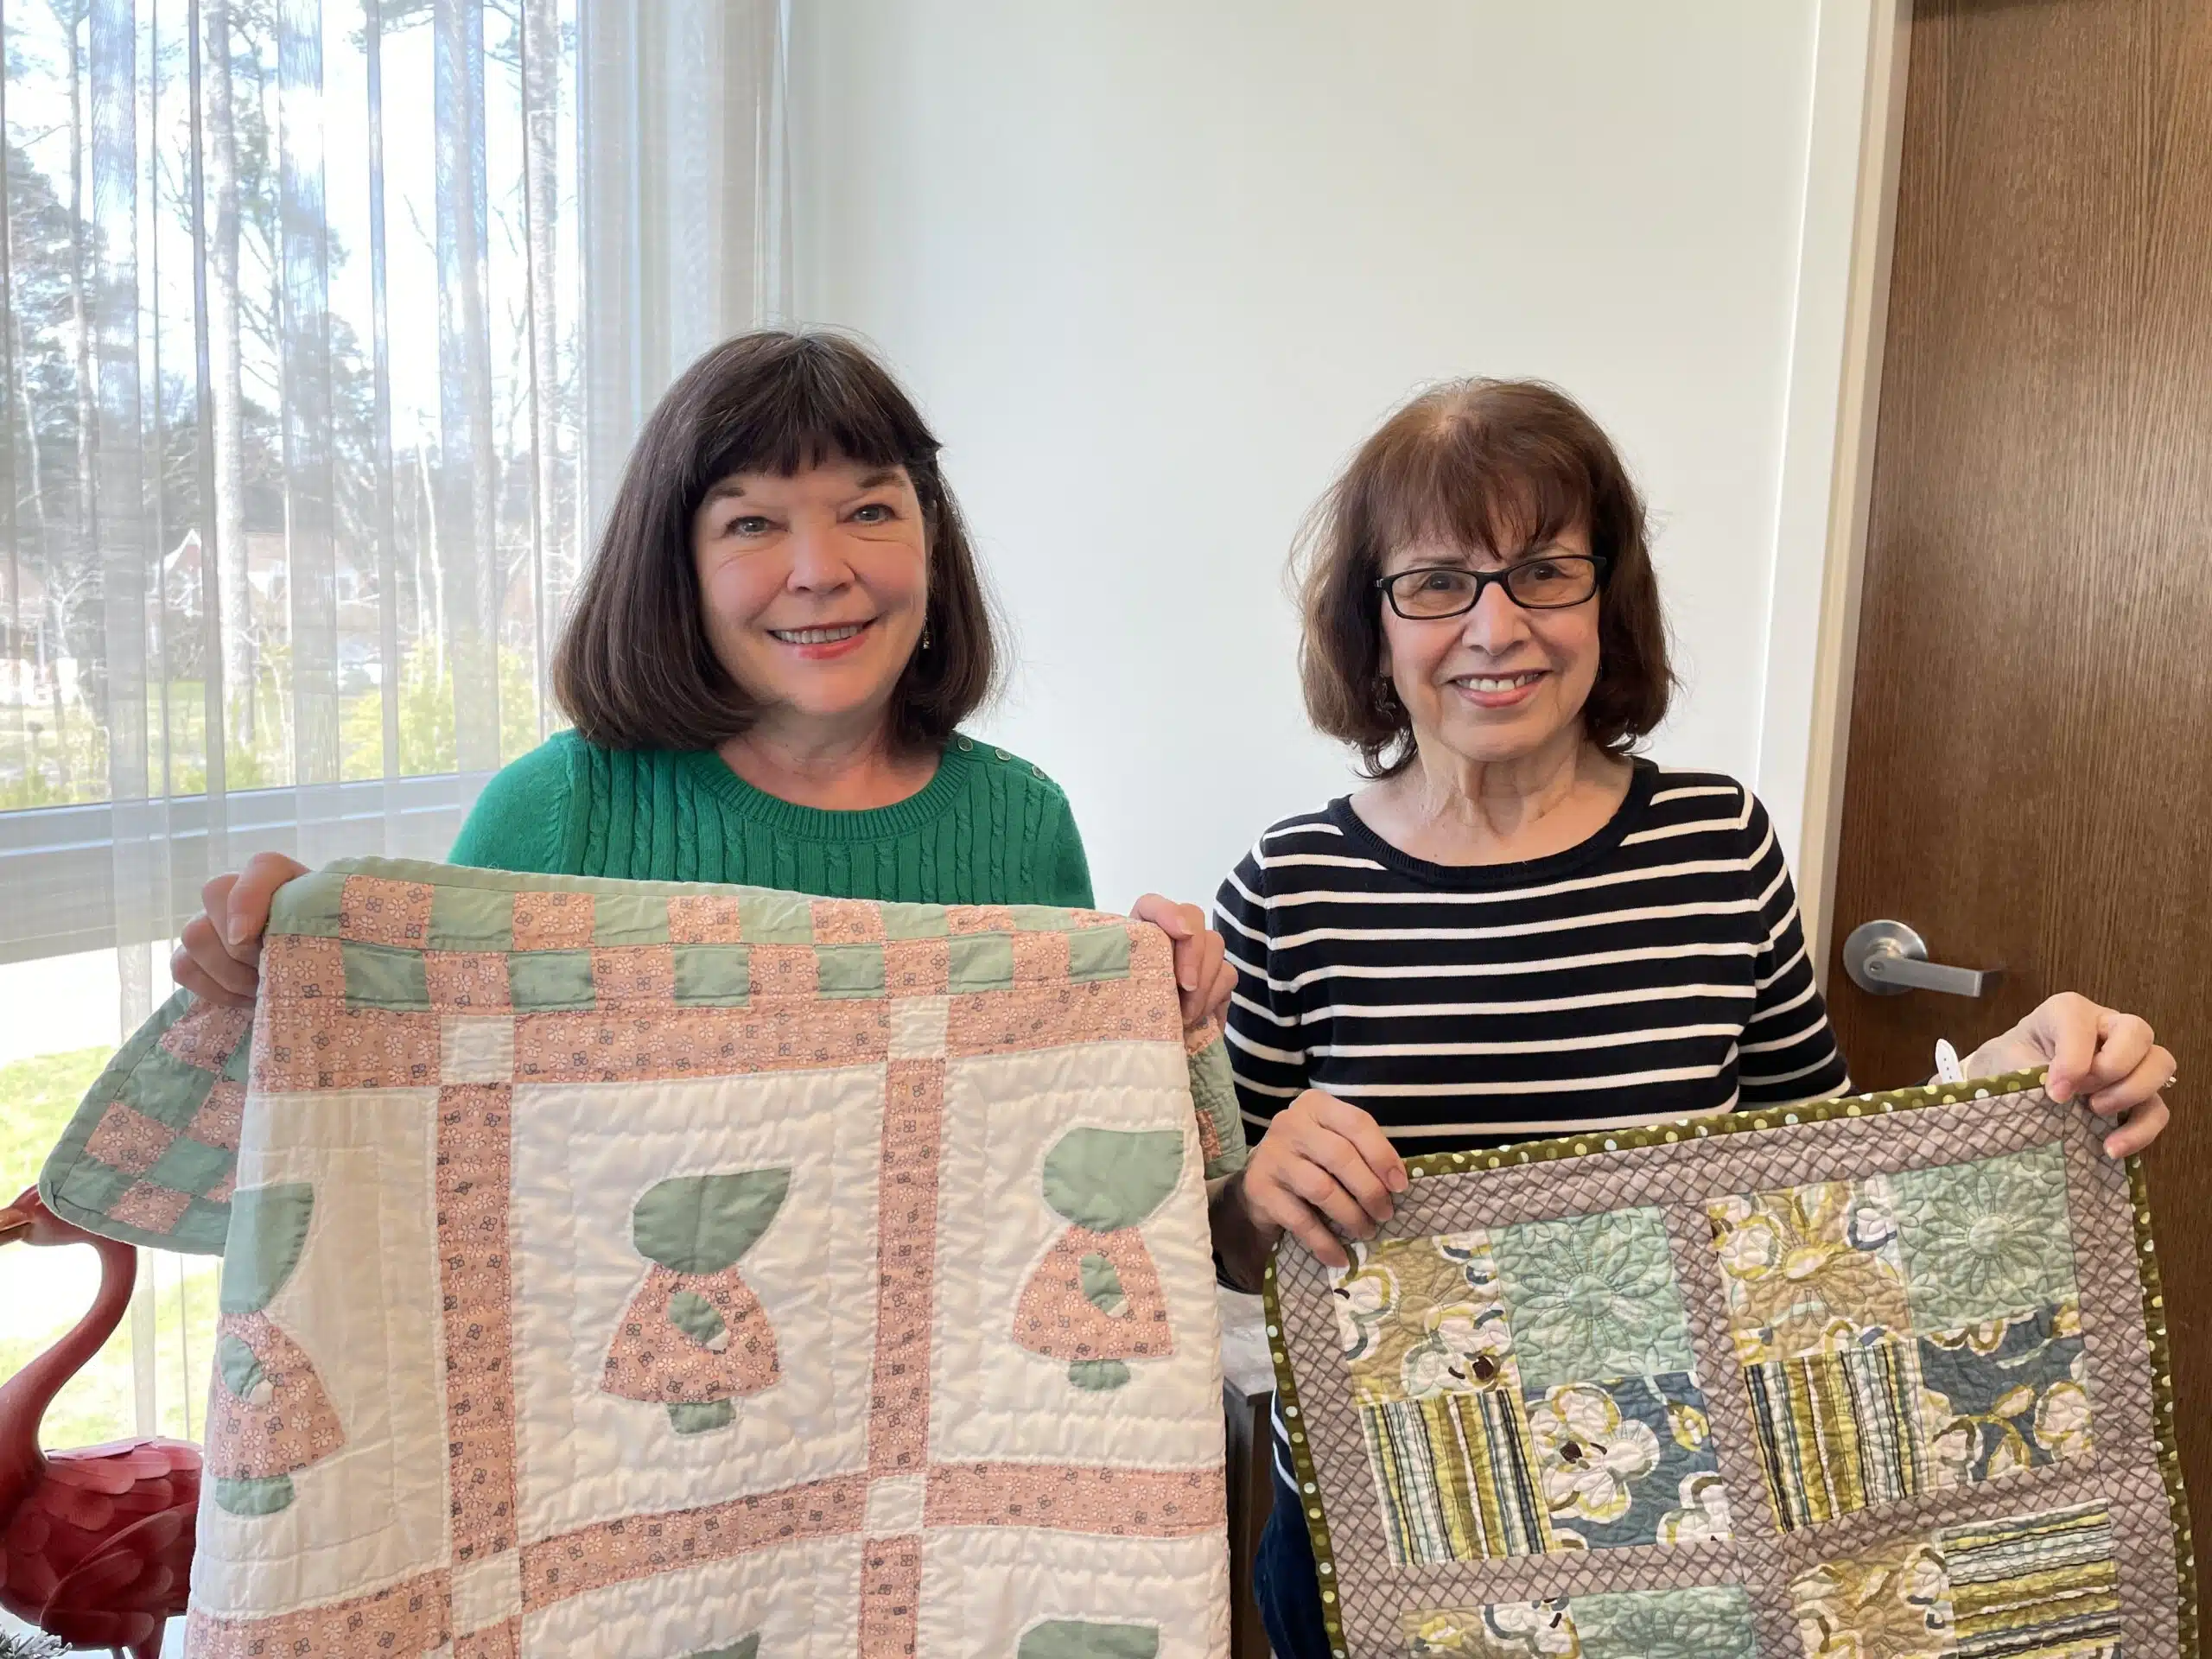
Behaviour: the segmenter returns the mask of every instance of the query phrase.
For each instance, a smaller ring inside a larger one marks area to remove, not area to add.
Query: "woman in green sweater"
[[[521,872],[755,885],[823,896],[911,902],[1091,906],[1089,866],[1065,795],[1040,769],[957,730],[994,688],[1000,661],[988,600],[957,502],[938,467],[938,443],[892,376],[859,346],[832,334],[759,332],[726,342],[699,360],[671,388],[642,430],[553,664],[556,695],[576,724],[493,777],[452,847],[453,862]],[[219,1002],[250,1001],[270,896],[305,867],[266,852],[204,889],[205,913],[186,926],[171,965],[177,983]],[[1147,894],[1132,912],[1170,933],[1188,1018],[1223,1006],[1235,978],[1200,909]]]

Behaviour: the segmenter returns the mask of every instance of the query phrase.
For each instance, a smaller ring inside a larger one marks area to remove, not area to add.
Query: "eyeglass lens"
[[[1576,556],[1530,560],[1514,565],[1503,578],[1510,597],[1529,608],[1564,607],[1585,601],[1594,592],[1598,579],[1595,561]],[[1408,617],[1439,617],[1459,613],[1471,607],[1480,582],[1475,572],[1454,568],[1439,568],[1413,572],[1392,584],[1391,594],[1399,611]]]

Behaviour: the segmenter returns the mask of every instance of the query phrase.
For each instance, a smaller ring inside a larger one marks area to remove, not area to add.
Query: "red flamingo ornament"
[[[0,1245],[15,1240],[35,1245],[90,1243],[100,1255],[103,1275],[92,1308],[73,1330],[0,1387],[0,1607],[78,1649],[128,1649],[133,1659],[157,1659],[165,1620],[185,1611],[202,1461],[200,1446],[168,1439],[141,1439],[48,1454],[41,1452],[37,1435],[45,1411],[63,1385],[99,1351],[123,1319],[136,1281],[137,1252],[129,1245],[98,1237],[53,1215],[32,1188],[0,1211]]]

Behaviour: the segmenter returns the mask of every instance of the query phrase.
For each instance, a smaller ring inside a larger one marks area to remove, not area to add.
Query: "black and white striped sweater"
[[[1249,1138],[1256,1141],[1278,1109],[1307,1087],[1323,1089],[1372,1113],[1404,1154],[1449,1150],[1837,1094],[1848,1082],[1808,962],[1789,875],[1764,810],[1743,785],[1723,776],[1638,765],[1625,801],[1597,836],[1540,861],[1480,867],[1441,867],[1401,853],[1364,826],[1344,798],[1271,827],[1220,887],[1216,918],[1239,977],[1228,1021],[1230,1055]]]

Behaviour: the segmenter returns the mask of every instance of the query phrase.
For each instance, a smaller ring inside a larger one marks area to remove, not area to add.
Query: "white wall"
[[[1069,789],[1090,847],[1100,901],[1119,906],[1148,887],[1203,899],[1264,824],[1346,788],[1344,760],[1306,729],[1297,696],[1282,556],[1303,512],[1353,446],[1389,407],[1425,380],[1468,372],[1552,378],[1583,400],[1618,440],[1656,509],[1660,569],[1689,690],[1655,747],[1662,758],[1757,777],[1763,749],[1802,756],[1798,735],[1763,731],[1771,615],[1793,630],[1775,650],[1809,650],[1811,621],[1777,601],[1776,555],[1800,286],[1815,92],[1819,0],[813,0],[797,10],[791,69],[796,311],[871,337],[921,396],[1017,632],[1021,661],[1009,702],[981,728],[1044,766]],[[1840,289],[1850,191],[1830,184],[1820,283]],[[1784,583],[1816,582],[1819,547],[1798,545]]]

